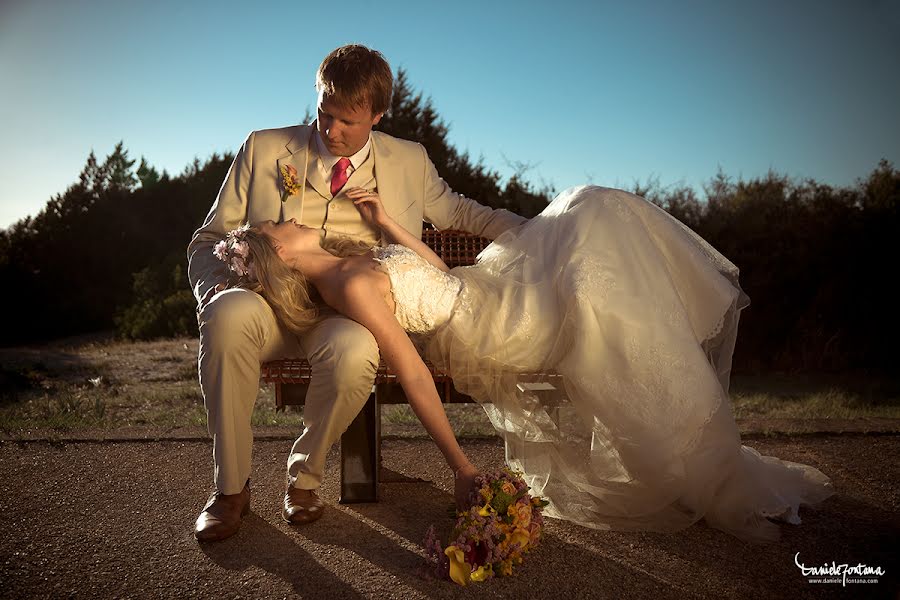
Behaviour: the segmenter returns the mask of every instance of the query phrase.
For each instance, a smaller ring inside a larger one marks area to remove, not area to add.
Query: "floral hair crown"
[[[213,254],[219,259],[226,263],[228,269],[240,277],[244,277],[249,275],[248,263],[250,251],[249,246],[245,238],[247,230],[249,229],[249,224],[245,224],[228,232],[224,240],[219,241],[213,248]]]

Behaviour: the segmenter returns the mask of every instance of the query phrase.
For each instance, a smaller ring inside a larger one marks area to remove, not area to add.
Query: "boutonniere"
[[[300,191],[300,184],[297,180],[297,171],[291,164],[287,164],[280,167],[281,178],[284,191],[281,197],[281,201],[285,202],[289,196],[296,194]]]

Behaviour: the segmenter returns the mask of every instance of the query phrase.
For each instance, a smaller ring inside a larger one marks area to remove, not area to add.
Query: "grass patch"
[[[733,376],[730,392],[736,418],[784,418],[849,419],[865,417],[900,418],[900,384],[895,380],[861,374],[774,374]]]
[[[475,404],[452,403],[443,405],[449,421],[454,431],[457,436],[476,437],[495,436],[496,432],[481,405]],[[395,430],[407,433],[415,431],[427,436],[427,433],[410,406],[400,404],[382,406],[381,411],[383,433],[390,433]]]
[[[88,428],[206,426],[206,413],[200,392],[197,374],[198,339],[186,338],[133,343],[94,338],[84,342],[35,347],[0,349],[0,429],[11,431],[29,428],[73,429]],[[900,418],[900,384],[896,381],[862,375],[808,375],[766,374],[733,376],[730,389],[736,418],[818,418],[851,419],[861,417]],[[261,386],[251,421],[254,426],[284,426],[302,430],[302,407],[290,407],[285,411],[276,413],[273,388]],[[474,404],[450,404],[443,406],[456,433],[465,436],[495,435],[482,407]],[[427,435],[409,405],[387,405],[382,407],[383,430]]]
[[[848,419],[864,417],[877,417],[900,418],[900,405],[888,403],[876,404],[858,395],[838,389],[830,389],[822,392],[814,392],[798,396],[780,396],[769,393],[753,393],[733,396],[734,411],[736,418],[749,418]]]

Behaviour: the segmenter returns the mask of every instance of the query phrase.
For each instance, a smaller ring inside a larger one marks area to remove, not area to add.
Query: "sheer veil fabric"
[[[479,256],[476,265],[450,270],[459,280],[448,316],[416,339],[429,361],[451,373],[457,389],[479,401],[504,441],[508,465],[523,471],[532,491],[550,500],[544,514],[603,530],[673,532],[701,520],[746,541],[776,541],[781,529],[767,517],[800,524],[800,505],[815,505],[834,493],[830,479],[814,467],[766,456],[741,443],[728,394],[731,365],[740,314],[751,302],[738,283],[739,269],[685,225],[655,205],[623,190],[583,185],[560,193],[537,217],[498,236]],[[530,393],[517,389],[519,380],[541,381],[534,373],[558,372],[554,392]],[[550,407],[559,404],[558,419]]]

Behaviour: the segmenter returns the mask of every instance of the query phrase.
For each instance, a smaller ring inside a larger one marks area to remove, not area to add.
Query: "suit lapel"
[[[379,132],[372,132],[372,150],[374,161],[373,167],[379,196],[388,214],[393,217],[401,213],[408,205],[408,198],[402,198],[401,186],[398,181],[399,173],[390,149],[384,142]]]
[[[338,195],[342,194],[347,190],[353,187],[362,187],[370,190],[374,187],[373,183],[374,171],[374,158],[370,150],[370,154],[360,167],[351,173],[346,183]]]
[[[378,192],[386,211],[402,226],[415,235],[421,238],[421,210],[411,210],[415,204],[423,202],[422,194],[410,189],[408,185],[403,184],[407,180],[404,176],[404,166],[391,150],[388,136],[378,132],[373,132],[373,153],[375,160],[374,166]]]
[[[298,174],[298,178],[302,179],[305,166],[307,180],[317,192],[327,199],[331,197],[329,186],[324,180],[319,170],[317,163],[319,159],[313,138],[315,127],[314,122],[306,126],[298,127],[298,131],[285,147],[289,154],[277,160],[277,171],[280,179],[280,170],[281,166],[288,164],[294,167]],[[299,194],[288,198],[287,202],[295,201],[299,203]],[[284,190],[280,186],[279,197]],[[308,154],[308,166],[306,164]]]
[[[325,198],[331,198],[330,184],[325,180],[321,173],[319,165],[320,159],[317,152],[313,151],[310,159],[309,170],[307,174],[307,180],[310,184],[319,194]]]

